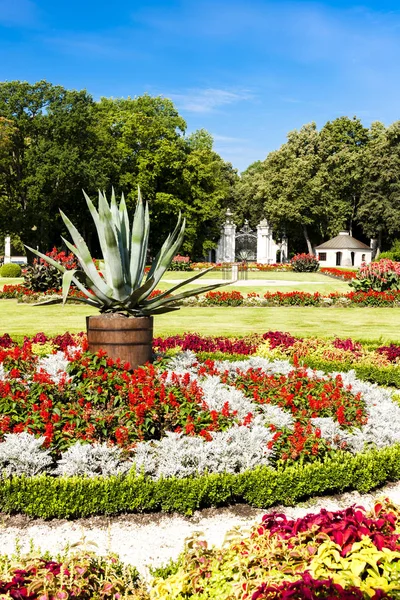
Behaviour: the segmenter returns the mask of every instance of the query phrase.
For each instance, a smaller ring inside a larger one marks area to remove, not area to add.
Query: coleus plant
[[[177,310],[176,301],[211,290],[227,283],[213,284],[173,294],[180,288],[209,272],[213,266],[175,285],[168,290],[154,297],[150,297],[182,244],[185,228],[185,222],[180,213],[174,231],[168,235],[146,276],[145,271],[150,225],[148,203],[144,205],[139,188],[138,200],[132,224],[130,225],[127,207],[123,194],[118,206],[113,190],[110,205],[103,193],[99,192],[98,210],[88,196],[84,193],[89,210],[95,224],[103,257],[104,273],[99,272],[83,237],[65,214],[60,210],[61,216],[71,236],[73,243],[63,238],[64,243],[77,259],[80,268],[68,270],[61,263],[31,247],[26,246],[30,251],[57,269],[62,273],[62,297],[49,299],[39,304],[65,303],[69,298],[70,287],[72,283],[83,292],[84,297],[74,299],[96,307],[103,313],[120,313],[127,316],[142,317]]]

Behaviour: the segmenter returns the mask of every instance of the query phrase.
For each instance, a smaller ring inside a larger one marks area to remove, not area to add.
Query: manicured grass
[[[287,283],[264,285],[243,285],[238,282],[216,288],[222,291],[236,290],[245,295],[251,292],[256,292],[261,296],[268,292],[285,292],[300,291],[312,293],[318,292],[323,295],[327,295],[332,292],[336,292],[349,293],[351,289],[348,284],[339,280],[335,281],[333,279],[324,283],[308,284],[301,282],[294,282],[288,285]],[[209,283],[203,282],[201,278],[196,284],[189,284],[181,290],[189,289],[193,289],[202,285],[209,285]],[[166,290],[172,286],[174,282],[163,281],[156,287],[161,290]]]
[[[247,275],[247,279],[274,280],[287,280],[299,282],[325,282],[331,279],[327,276],[320,273],[298,273],[290,271],[288,272],[274,271],[270,272],[254,271],[248,271]],[[164,279],[172,280],[189,278],[199,271],[192,271],[188,272],[184,271],[180,272],[176,271],[169,271],[165,274]],[[214,270],[207,273],[204,277],[208,279],[223,279],[223,272]]]
[[[235,289],[240,291],[244,294],[255,292],[261,295],[269,291],[280,291],[284,292],[297,291],[301,291],[313,293],[317,291],[322,294],[328,294],[336,291],[346,293],[352,290],[346,282],[317,273],[271,272],[248,272],[248,280],[282,282],[282,284],[274,283],[270,285],[266,284],[252,284],[246,285],[246,280],[241,280],[231,284],[227,279],[227,286],[221,287],[221,290]],[[165,290],[173,285],[174,281],[187,279],[196,272],[167,272],[160,284],[157,288]],[[223,272],[211,271],[204,276],[204,280],[223,280]],[[200,278],[192,287],[196,287],[203,284],[203,278]],[[191,289],[192,284],[189,284],[186,289]]]
[[[4,285],[11,285],[22,284],[23,282],[23,278],[10,278],[0,277],[0,290],[2,290]]]
[[[179,311],[155,317],[155,335],[166,335],[187,332],[196,332],[206,335],[242,335],[271,330],[287,331],[295,335],[306,336],[314,335],[324,337],[336,336],[387,341],[400,341],[400,310],[395,308],[367,308],[363,307],[339,308],[287,307],[253,308],[247,307],[225,308],[221,307],[199,308],[184,307]],[[13,336],[32,335],[40,331],[53,335],[67,331],[74,332],[85,330],[85,316],[98,313],[94,308],[78,305],[36,307],[31,305],[17,304],[16,300],[0,300],[0,336],[6,332]]]

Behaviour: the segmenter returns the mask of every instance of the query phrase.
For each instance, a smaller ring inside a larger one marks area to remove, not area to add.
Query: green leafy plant
[[[63,273],[57,268],[42,259],[34,259],[33,264],[26,268],[24,278],[24,287],[34,292],[42,292],[50,290],[61,290]],[[58,251],[56,247],[50,252],[46,253],[46,255],[60,264],[66,269],[77,269],[77,264],[74,255],[70,254],[68,255],[62,251]]]
[[[11,263],[7,263],[0,267],[0,276],[2,277],[9,278],[13,278],[20,277],[21,273],[21,266],[17,264]]]
[[[124,315],[138,317],[164,313],[179,309],[173,303],[184,298],[206,292],[223,284],[215,284],[184,291],[174,296],[173,292],[209,272],[213,267],[196,274],[192,277],[153,297],[151,295],[171,263],[182,243],[185,229],[185,220],[179,215],[175,229],[166,239],[146,276],[145,271],[150,224],[148,205],[144,204],[139,189],[136,210],[131,226],[123,194],[118,206],[113,190],[110,205],[103,193],[99,192],[98,211],[85,193],[85,198],[96,227],[103,256],[104,272],[99,272],[83,237],[65,214],[59,211],[74,243],[62,238],[67,247],[75,256],[81,268],[67,270],[63,264],[40,252],[27,246],[28,249],[62,273],[62,297],[45,301],[39,304],[65,303],[69,299],[68,295],[72,282],[85,296],[78,300],[97,308],[103,313],[120,313]]]

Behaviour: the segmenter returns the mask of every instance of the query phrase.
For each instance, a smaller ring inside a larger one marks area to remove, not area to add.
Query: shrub
[[[17,264],[11,263],[7,263],[0,267],[0,277],[11,278],[20,277],[21,273],[21,266]]]
[[[384,252],[380,253],[378,259],[380,260],[385,258],[389,259],[393,261],[400,262],[400,240],[396,239],[393,243],[389,251]]]
[[[28,433],[24,432],[19,434],[13,433],[5,434],[5,441],[0,444],[0,471],[7,476],[16,476],[21,475],[34,476],[44,471],[51,465],[52,461],[49,451],[44,449],[43,444],[46,438],[42,437],[36,438]]]
[[[24,281],[25,287],[32,291],[41,292],[51,290],[59,290],[62,286],[62,274],[59,270],[47,263],[42,259],[34,259],[33,264],[28,267],[25,274]],[[50,258],[60,263],[67,269],[76,269],[77,265],[75,258],[71,253],[67,255],[64,251],[59,252],[55,246],[51,252],[46,253]]]
[[[193,270],[191,265],[190,262],[181,261],[173,260],[169,268],[170,271],[191,271]]]
[[[316,272],[319,268],[319,262],[315,256],[316,255],[303,253],[302,254],[298,254],[293,257],[290,262],[293,268],[293,271],[298,272]]]

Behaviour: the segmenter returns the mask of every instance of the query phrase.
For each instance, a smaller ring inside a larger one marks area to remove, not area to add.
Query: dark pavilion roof
[[[333,249],[337,250],[344,249],[356,250],[356,249],[372,251],[370,247],[362,242],[347,234],[340,234],[335,237],[317,246],[316,245],[316,250]]]

